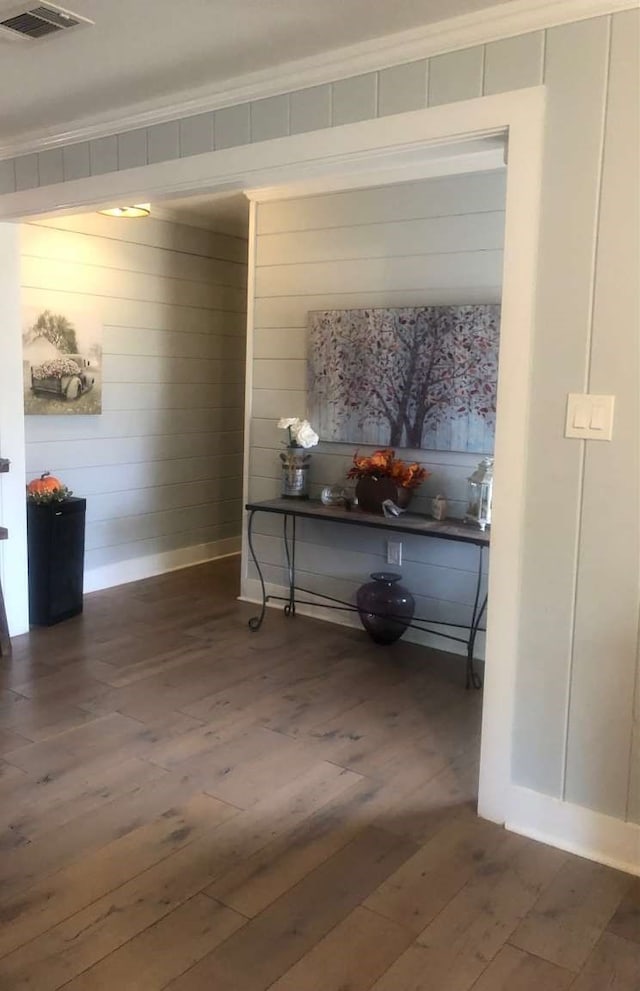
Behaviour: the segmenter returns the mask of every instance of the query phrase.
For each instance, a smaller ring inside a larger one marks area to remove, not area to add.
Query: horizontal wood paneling
[[[117,296],[121,298],[143,301],[162,302],[186,307],[193,306],[211,309],[238,311],[246,304],[246,291],[223,283],[207,284],[198,281],[145,274],[123,270],[105,269],[98,265],[84,264],[80,267],[76,263],[47,259],[22,256],[22,283],[25,288],[36,287],[42,289],[63,290],[70,293],[81,293],[99,297]]]
[[[425,245],[437,246],[437,253],[461,252],[475,250],[485,251],[491,249],[501,250],[504,236],[504,211],[493,212],[380,223],[363,224],[358,226],[320,230],[288,232],[261,236],[258,243],[257,266],[262,266],[346,259],[417,255],[425,256]]]
[[[103,412],[102,416],[26,417],[28,477],[50,469],[78,495],[88,497],[85,568],[89,571],[140,557],[238,536],[241,523],[242,432],[246,322],[246,241],[161,221],[119,224],[97,215],[29,224],[22,228],[24,306],[97,312],[103,323]]]
[[[88,496],[127,492],[145,492],[148,499],[150,489],[157,491],[166,486],[204,480],[213,484],[217,480],[233,479],[242,475],[242,456],[240,452],[228,455],[218,454],[194,458],[184,458],[177,460],[151,461],[128,464],[124,473],[114,472],[109,465],[83,466],[65,469],[65,481],[76,493]]]
[[[307,344],[307,327],[294,327],[269,328],[265,327],[256,328],[254,332],[254,359],[301,359],[306,360]]]
[[[214,359],[190,357],[182,357],[139,355],[129,356],[122,354],[105,354],[103,366],[104,380],[107,384],[111,381],[125,383],[212,384],[233,384],[244,381],[244,363],[240,361],[227,361]]]
[[[243,335],[246,328],[246,314],[243,309],[236,312],[213,310],[208,308],[191,306],[185,307],[175,303],[150,300],[135,300],[102,296],[99,301],[100,311],[106,329],[118,327],[189,333],[212,334],[235,337]],[[96,297],[73,288],[68,291],[23,286],[22,297],[25,306],[55,309],[63,309],[69,306],[80,309],[93,309],[96,305]]]
[[[185,482],[159,487],[149,487],[110,493],[97,493],[92,496],[87,507],[87,519],[91,521],[106,521],[124,517],[141,516],[181,508],[208,504],[213,500],[219,505],[233,503],[235,515],[242,490],[242,478],[240,474],[233,478],[221,476],[201,481]]]
[[[59,418],[54,424],[46,417],[34,417],[30,423],[30,442],[35,444],[41,442],[50,443],[60,437],[66,442],[86,439],[97,440],[133,437],[151,437],[190,433],[217,433],[225,429],[230,416],[239,415],[240,405],[236,407],[212,408],[154,409],[138,410],[133,417],[130,410],[106,411],[101,416],[92,418],[76,417]]]
[[[103,396],[103,410],[176,409],[188,409],[194,407],[209,407],[213,408],[228,407],[236,408],[241,404],[244,391],[244,383],[224,383],[213,386],[209,384],[141,383],[116,383],[110,383],[109,388]]]
[[[476,577],[478,565],[478,552],[476,547],[462,543],[445,541],[429,537],[419,537],[403,534],[403,560],[417,564],[427,564],[434,567],[447,568],[464,572]],[[334,550],[337,545],[344,551],[362,552],[362,530],[351,525],[325,522],[319,527],[315,521],[299,519],[297,523],[297,535],[308,547],[315,546]],[[254,534],[281,540],[284,521],[273,514],[257,513],[254,518],[253,529]],[[383,530],[368,532],[369,541],[367,553],[377,556],[386,554],[386,544],[389,534]],[[281,543],[280,547],[281,561],[283,549]],[[485,572],[487,561],[485,554]]]
[[[257,236],[287,231],[322,230],[331,227],[350,227],[355,225],[399,221],[412,221],[417,218],[442,217],[504,209],[504,172],[496,171],[462,177],[458,176],[440,178],[431,185],[424,181],[420,181],[285,201],[277,201],[261,204],[257,221]]]
[[[474,288],[497,284],[501,281],[502,251],[487,250],[423,256],[400,256],[356,259],[258,268],[256,272],[256,297],[303,295],[307,297],[319,294],[349,292],[422,290],[437,288],[458,288],[459,272],[464,272],[465,287]],[[309,308],[317,308],[311,298]]]
[[[212,358],[239,361],[244,364],[245,354],[245,342],[244,335],[239,333],[234,336],[218,334],[212,329],[208,332],[176,332],[133,327],[116,327],[106,326],[104,337],[104,354],[115,354],[180,357]]]
[[[128,561],[135,557],[148,557],[166,552],[238,537],[240,520],[231,523],[215,524],[197,529],[185,529],[178,532],[142,539],[137,539],[133,545],[130,541],[86,551],[85,556],[85,568],[87,572],[106,566]],[[136,552],[132,556],[132,549]]]
[[[276,424],[280,416],[306,416],[306,363],[308,311],[315,309],[500,301],[505,175],[498,172],[434,179],[388,187],[258,205],[257,220],[253,381],[249,498],[257,500],[278,496],[280,487],[279,451],[284,439]],[[300,581],[312,589],[352,600],[356,589],[372,571],[385,567],[387,537],[383,533],[305,522],[300,525],[296,566]],[[468,621],[475,591],[477,552],[473,548],[403,536],[403,577],[428,614],[449,623]],[[422,461],[431,473],[411,505],[417,512],[429,513],[434,494],[446,494],[450,516],[463,516],[467,502],[467,478],[480,458],[457,452],[406,451],[402,456]],[[322,443],[312,452],[311,495],[318,497],[324,485],[345,484],[355,445]],[[286,585],[280,521],[258,514],[254,526],[257,555],[267,563],[267,580]]]
[[[289,391],[306,391],[307,368],[306,357],[303,359],[284,359],[280,358],[270,359],[256,359],[254,363],[253,380],[255,389],[267,389]]]
[[[228,523],[239,523],[241,514],[237,500],[216,502],[213,506],[209,503],[162,511],[147,512],[141,515],[125,516],[103,521],[94,521],[87,534],[86,549],[91,550],[106,546],[131,544],[141,540]]]
[[[44,462],[52,463],[60,470],[73,467],[103,465],[120,466],[147,460],[168,460],[237,452],[241,444],[242,430],[215,433],[208,431],[203,434],[152,435],[151,439],[145,436],[121,438],[104,438],[98,443],[93,439],[76,440],[72,442],[65,440],[55,440],[27,443],[27,472],[36,474]]]
[[[253,409],[256,417],[277,419],[283,416],[291,416],[304,417],[306,410],[306,390],[276,390],[254,389],[253,400]],[[283,403],[285,408],[283,413]]]
[[[164,249],[207,257],[239,262],[245,265],[247,260],[246,239],[173,222],[164,221],[152,216],[135,225],[135,229],[116,218],[109,218],[96,213],[69,217],[59,216],[38,222],[38,226],[50,229],[88,235],[100,239]]]
[[[322,575],[329,579],[346,579],[360,584],[367,579],[370,572],[379,570],[383,563],[384,551],[378,538],[376,553],[364,549],[350,550],[349,554],[336,555],[335,546],[328,546],[317,543],[300,542],[296,556],[296,570],[315,575]],[[473,573],[445,566],[434,566],[428,563],[405,560],[402,567],[403,580],[413,592],[451,603],[462,603],[472,607],[475,591],[475,579]],[[259,561],[276,566],[287,567],[280,538],[256,534],[255,546]]]
[[[454,305],[461,302],[460,289],[454,286],[404,290],[388,289],[382,290],[375,286],[366,291],[356,292],[342,292],[339,296],[339,305],[344,309],[353,308],[433,305]],[[295,328],[306,327],[308,309],[329,309],[337,305],[335,293],[329,291],[315,296],[310,300],[304,295],[255,298],[255,327],[269,329]],[[501,276],[494,285],[464,287],[464,303],[501,302]]]
[[[101,238],[97,241],[89,235],[41,227],[31,222],[22,227],[22,249],[24,257],[51,259],[52,255],[58,260],[78,265],[88,264],[117,271],[124,270],[131,273],[157,275],[172,279],[178,278],[210,284],[225,284],[243,288],[246,284],[246,263],[226,261],[222,259],[122,241],[115,241]]]

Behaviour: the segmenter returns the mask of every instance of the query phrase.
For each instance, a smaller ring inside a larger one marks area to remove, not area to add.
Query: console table
[[[490,534],[458,520],[435,521],[427,517],[408,513],[396,518],[388,518],[364,512],[358,508],[328,507],[317,501],[280,498],[261,502],[249,503],[245,507],[249,514],[248,527],[248,547],[259,578],[262,594],[261,612],[249,620],[249,628],[255,633],[260,627],[265,617],[267,602],[271,599],[285,602],[284,611],[286,616],[294,617],[297,605],[320,605],[328,609],[357,612],[357,607],[351,603],[303,588],[296,584],[296,520],[303,519],[384,530],[391,534],[403,534],[459,542],[474,546],[478,549],[475,596],[470,624],[446,623],[426,618],[414,618],[409,625],[413,628],[465,644],[467,657],[466,687],[481,688],[482,681],[474,666],[474,648],[477,634],[485,629],[480,625],[486,609],[487,595],[481,596],[483,555],[490,542]],[[274,514],[283,517],[283,537],[289,584],[289,596],[268,595],[253,541],[253,523],[257,513]],[[433,628],[443,626],[466,632],[466,636],[459,636]],[[296,593],[312,595],[327,602],[321,603],[296,598]]]

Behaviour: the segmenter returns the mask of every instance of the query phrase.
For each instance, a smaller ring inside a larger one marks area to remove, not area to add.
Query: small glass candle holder
[[[326,486],[322,489],[320,498],[323,505],[330,507],[333,506],[344,506],[348,499],[348,495],[343,486],[337,485],[330,486]]]

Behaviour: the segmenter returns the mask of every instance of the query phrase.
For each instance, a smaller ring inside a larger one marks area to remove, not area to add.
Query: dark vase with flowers
[[[361,586],[357,591],[356,600],[361,621],[365,629],[376,643],[387,645],[395,642],[404,634],[414,615],[415,601],[410,591],[400,584],[400,574],[381,572],[371,574],[372,581]]]
[[[378,478],[370,476],[366,476],[357,481],[355,491],[359,508],[366,512],[378,514],[383,514],[383,502],[390,500],[402,509],[408,509],[412,496],[412,490],[398,485],[391,478],[385,477]]]
[[[348,473],[348,478],[357,479],[355,491],[359,506],[363,511],[379,514],[383,514],[383,503],[389,500],[404,511],[409,505],[414,490],[427,478],[429,473],[417,462],[409,463],[396,458],[394,449],[386,448],[376,451],[369,456],[360,456],[357,451],[353,458],[353,464]]]

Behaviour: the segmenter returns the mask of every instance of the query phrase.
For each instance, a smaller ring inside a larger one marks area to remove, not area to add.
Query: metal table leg
[[[487,595],[480,605],[480,594],[482,579],[483,554],[484,548],[479,546],[478,567],[474,603],[467,647],[466,688],[481,689],[482,681],[475,668],[474,661],[474,648],[479,626],[487,604]]]
[[[296,540],[296,517],[292,515],[291,537],[289,538],[288,526],[289,516],[285,515],[283,535],[285,552],[287,564],[289,584],[289,596],[284,608],[285,615],[289,617],[294,617],[296,612],[295,591],[295,562]]]
[[[255,514],[255,510],[250,513],[248,524],[248,545],[252,560],[257,571],[261,587],[262,597],[262,602],[260,614],[249,619],[248,624],[249,628],[252,632],[256,632],[261,626],[265,616],[267,600],[268,598],[262,573],[255,551],[253,544],[253,522]]]

